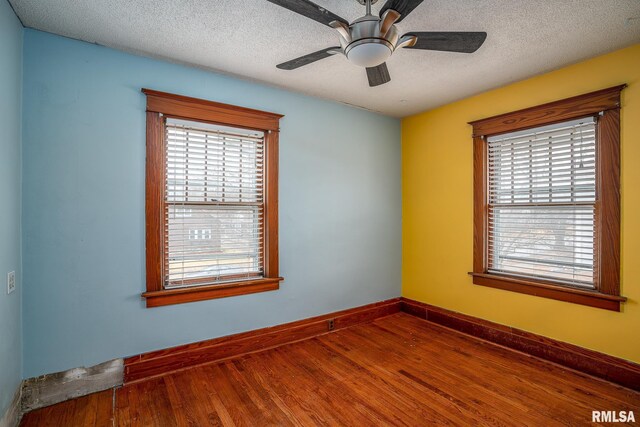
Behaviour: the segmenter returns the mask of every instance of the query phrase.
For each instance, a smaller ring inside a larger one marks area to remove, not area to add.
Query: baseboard
[[[131,357],[124,359],[124,384],[140,381],[195,366],[219,361],[314,337],[335,330],[341,329],[395,313],[400,312],[400,298],[394,299],[280,325],[195,343],[180,346],[164,350],[155,351]]]
[[[22,392],[22,411],[26,412],[74,398],[82,396],[122,385],[123,381],[123,359],[116,359],[87,368],[78,368],[28,379],[23,381]]]
[[[24,381],[15,401],[0,421],[0,427],[14,427],[22,413],[77,397],[126,384],[164,375],[195,366],[216,362],[318,336],[336,330],[367,322],[402,311],[448,328],[568,367],[572,369],[640,391],[640,365],[598,352],[464,314],[404,298],[397,298],[385,301],[276,326],[146,353],[124,359],[113,360],[90,368],[80,368],[30,379]]]
[[[15,427],[19,425],[22,415],[21,403],[22,391],[22,382],[18,387],[14,394],[13,398],[9,406],[2,417],[0,419],[0,427]]]
[[[640,365],[629,361],[539,335],[427,304],[402,297],[401,302],[401,311],[466,334],[553,362],[584,373],[636,390],[640,391]]]

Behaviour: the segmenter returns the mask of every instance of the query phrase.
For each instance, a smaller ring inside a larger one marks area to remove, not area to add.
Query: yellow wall
[[[402,125],[403,203],[403,296],[420,301],[518,328],[634,361],[640,361],[640,43],[631,47],[500,88],[404,119]],[[473,188],[471,127],[467,122],[616,85],[627,82],[628,86],[622,93],[622,184],[622,294],[628,298],[620,313],[474,285],[467,273],[472,270],[472,192]]]

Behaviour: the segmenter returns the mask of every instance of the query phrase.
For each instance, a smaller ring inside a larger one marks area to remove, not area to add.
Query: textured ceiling
[[[351,64],[340,54],[293,71],[278,70],[275,65],[298,56],[338,44],[338,38],[332,29],[263,0],[9,0],[25,26],[111,47],[206,68],[365,108],[398,117],[412,114],[610,51],[640,42],[640,19],[628,19],[640,16],[640,0],[427,0],[398,25],[401,33],[412,31],[485,31],[489,34],[484,45],[475,54],[465,54],[399,49],[387,62],[392,82],[370,89],[364,70]],[[364,14],[364,8],[355,0],[314,0],[319,4],[350,21]],[[385,1],[380,0],[373,8],[376,13]]]

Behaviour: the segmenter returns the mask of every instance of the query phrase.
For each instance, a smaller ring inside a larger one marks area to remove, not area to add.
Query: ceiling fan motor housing
[[[381,19],[372,15],[366,15],[354,21],[349,27],[350,41],[341,35],[340,40],[344,54],[354,64],[365,67],[374,67],[384,63],[393,52],[398,41],[399,37],[398,32],[395,26],[391,25],[384,35],[381,32]]]

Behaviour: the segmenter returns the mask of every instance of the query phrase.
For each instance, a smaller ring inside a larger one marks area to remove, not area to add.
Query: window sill
[[[253,280],[215,285],[197,286],[185,288],[174,289],[146,292],[141,295],[146,301],[146,308],[200,301],[241,295],[275,290],[279,289],[279,283],[284,278],[278,277],[276,278],[264,278]]]
[[[620,311],[620,303],[625,302],[625,297],[606,294],[595,291],[576,289],[553,284],[500,275],[484,273],[469,273],[473,278],[473,283],[479,285],[537,296],[552,299],[615,311]]]

